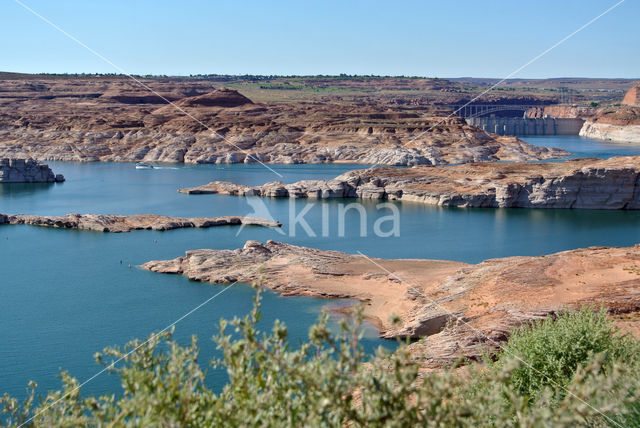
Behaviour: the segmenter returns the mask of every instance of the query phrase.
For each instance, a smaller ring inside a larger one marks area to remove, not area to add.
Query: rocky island
[[[349,171],[331,180],[305,180],[290,184],[274,182],[258,186],[247,186],[218,181],[194,188],[183,188],[178,191],[188,194],[216,193],[241,196],[283,197],[298,198],[349,198],[382,199],[416,202],[441,206],[496,208],[523,208],[640,209],[640,155],[605,159],[579,159],[562,162],[538,163],[470,163],[462,165],[441,167],[419,166],[408,168],[392,168],[388,167]]]
[[[189,218],[171,217],[156,215],[130,215],[72,214],[61,216],[15,215],[0,214],[0,225],[29,225],[70,229],[76,229],[115,233],[128,232],[135,230],[149,230],[164,231],[182,228],[205,228],[229,225],[245,225],[269,227],[281,227],[280,223],[260,218],[233,216],[226,216],[210,218]]]
[[[59,174],[54,174],[52,170],[45,164],[32,159],[16,159],[2,158],[0,161],[0,183],[48,183],[61,182],[65,181],[63,175]]]
[[[567,307],[578,307],[585,304],[605,305],[613,314],[631,314],[640,312],[640,295],[636,292],[640,282],[640,246],[625,248],[596,247],[562,252],[546,256],[532,257],[512,257],[488,260],[478,264],[468,264],[451,261],[408,259],[387,260],[309,248],[271,241],[264,244],[249,240],[243,248],[234,250],[193,250],[173,260],[147,262],[141,267],[156,272],[186,275],[190,280],[226,284],[237,282],[256,282],[286,296],[301,295],[329,298],[350,298],[362,301],[365,317],[381,328],[382,337],[427,338],[413,345],[416,354],[425,358],[426,364],[437,366],[461,357],[478,358],[487,345],[505,340],[511,328],[525,321],[541,318]],[[392,324],[389,318],[393,313],[401,318],[398,325]],[[620,323],[625,329],[638,329],[636,323]]]

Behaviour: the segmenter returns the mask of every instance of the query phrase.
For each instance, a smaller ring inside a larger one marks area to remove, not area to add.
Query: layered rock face
[[[602,123],[591,122],[587,121],[580,130],[579,135],[585,137],[609,141],[633,143],[640,143],[640,125],[617,125]]]
[[[9,159],[5,158],[0,160],[0,183],[46,183],[61,182],[66,181],[61,174],[55,175],[48,165],[32,159]]]
[[[585,122],[579,134],[586,137],[604,140],[633,143],[640,143],[640,107],[622,107],[614,109],[605,109],[599,112],[597,116]]]
[[[585,122],[579,134],[586,137],[604,140],[633,143],[640,143],[640,83],[627,92],[622,102],[623,107],[602,109],[591,119]]]
[[[421,358],[427,366],[439,367],[463,357],[474,359],[480,357],[483,351],[506,339],[511,329],[521,323],[544,317],[557,311],[586,304],[605,305],[614,314],[640,312],[640,296],[637,292],[640,281],[640,246],[628,248],[591,248],[569,251],[538,257],[513,257],[488,260],[477,265],[435,260],[387,260],[353,255],[332,251],[324,251],[271,241],[264,244],[249,240],[241,250],[195,250],[173,260],[148,262],[141,267],[155,272],[181,274],[193,280],[216,283],[256,282],[286,295],[305,295],[333,298],[352,298],[362,301],[365,316],[379,326],[383,337],[427,337],[422,341],[411,345],[417,358]],[[400,326],[392,325],[389,320],[391,313],[400,316]]]
[[[560,150],[533,146],[512,137],[500,137],[467,125],[461,118],[436,115],[425,108],[383,105],[373,98],[366,104],[345,104],[333,99],[326,102],[255,103],[234,90],[216,89],[202,82],[143,81],[153,92],[130,82],[120,80],[80,79],[60,79],[54,81],[24,82],[8,81],[5,92],[0,93],[0,156],[31,157],[44,160],[84,161],[222,163],[312,163],[341,162],[390,165],[443,164],[477,161],[528,161],[560,157],[567,153]]]
[[[630,157],[617,157],[605,160],[599,159],[581,159],[549,163],[472,163],[463,165],[442,167],[417,166],[410,168],[378,168],[350,171],[332,180],[306,180],[291,184],[275,182],[253,187],[224,182],[213,182],[199,187],[180,189],[181,193],[194,194],[218,193],[241,196],[287,197],[296,198],[351,198],[384,199],[417,202],[441,206],[507,208],[511,207],[526,208],[640,209],[640,156]]]
[[[0,225],[6,224],[11,225],[29,225],[59,228],[88,230],[113,233],[128,232],[135,230],[150,230],[163,231],[184,228],[205,228],[228,225],[247,225],[269,227],[281,227],[280,223],[260,218],[227,216],[211,218],[184,218],[153,215],[136,215],[126,216],[122,215],[78,214],[69,214],[65,216],[10,215],[0,213]]]

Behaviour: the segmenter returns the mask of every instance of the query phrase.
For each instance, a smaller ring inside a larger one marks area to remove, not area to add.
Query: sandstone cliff
[[[640,107],[620,107],[614,108],[602,109],[594,118],[587,120],[580,131],[580,135],[591,138],[621,142],[636,143],[640,143]]]
[[[260,218],[227,216],[210,218],[184,218],[155,215],[136,215],[126,216],[122,215],[78,214],[69,214],[65,216],[10,215],[0,213],[0,225],[29,225],[70,229],[77,229],[118,233],[136,230],[150,230],[163,231],[184,228],[205,228],[228,225],[248,225],[268,227],[281,227],[280,223]]]
[[[48,165],[31,159],[6,159],[0,159],[0,183],[44,183],[63,182],[65,179],[61,174],[55,175]]]
[[[585,122],[579,134],[586,137],[604,140],[633,143],[640,143],[640,83],[629,90],[622,101],[623,107],[619,107],[600,109],[596,116]]]
[[[427,337],[413,346],[416,358],[422,358],[427,366],[439,366],[462,357],[478,358],[484,349],[506,339],[511,329],[520,323],[543,317],[565,308],[586,304],[605,305],[613,314],[636,313],[640,310],[640,296],[637,292],[640,281],[640,246],[628,248],[587,248],[537,257],[513,257],[489,260],[476,265],[434,260],[394,260],[374,259],[332,251],[324,251],[271,241],[264,244],[249,240],[241,250],[195,250],[173,260],[148,262],[142,267],[151,271],[184,275],[193,280],[216,283],[258,282],[285,295],[304,295],[332,298],[352,298],[362,301],[365,316],[379,326],[383,337]],[[392,325],[388,319],[391,314],[399,315],[401,322],[399,326]]]
[[[609,159],[580,159],[548,163],[472,163],[463,165],[440,167],[418,166],[410,168],[378,168],[350,171],[332,180],[306,180],[291,184],[275,182],[253,187],[224,182],[213,182],[199,187],[180,189],[181,193],[194,194],[218,193],[242,196],[286,197],[297,198],[350,198],[383,199],[417,202],[442,206],[473,207],[566,208],[599,209],[640,209],[640,156],[630,157],[617,157]]]

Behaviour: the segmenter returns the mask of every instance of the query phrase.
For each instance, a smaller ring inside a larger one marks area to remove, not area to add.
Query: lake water
[[[180,276],[156,274],[135,267],[147,261],[174,258],[193,248],[238,248],[247,240],[278,240],[302,245],[389,258],[430,258],[478,262],[488,258],[518,255],[537,255],[592,245],[631,245],[640,242],[640,213],[576,210],[468,209],[431,207],[412,203],[393,204],[400,212],[399,236],[379,237],[372,233],[374,221],[390,214],[389,208],[380,209],[375,201],[364,202],[366,237],[361,234],[361,217],[354,209],[347,212],[343,237],[337,227],[340,209],[353,201],[339,200],[322,201],[261,199],[258,205],[246,198],[217,195],[183,195],[175,190],[219,179],[252,185],[277,180],[288,182],[311,178],[330,178],[361,165],[321,165],[273,166],[284,178],[279,178],[261,165],[179,166],[153,170],[135,170],[132,164],[83,164],[50,162],[55,172],[64,174],[68,182],[49,185],[0,185],[0,212],[57,215],[73,212],[127,214],[151,213],[176,216],[261,215],[267,213],[284,223],[282,234],[272,229],[253,227],[222,227],[207,229],[188,229],[165,232],[142,231],[114,234],[20,226],[0,226],[0,391],[23,397],[28,380],[36,380],[44,391],[59,387],[58,372],[62,367],[82,381],[99,370],[91,355],[107,346],[120,345],[163,328],[221,290],[223,286],[191,282]],[[192,334],[198,334],[202,348],[201,361],[208,361],[216,352],[210,339],[220,318],[246,314],[250,309],[253,289],[240,283],[177,325],[176,337],[185,343]],[[262,308],[265,327],[278,318],[287,324],[294,342],[305,339],[309,328],[325,305],[341,303],[309,298],[283,298],[266,291]],[[613,146],[586,139],[563,137],[524,138],[530,142],[565,148],[578,146],[585,155],[606,157],[613,154],[640,154],[639,148]],[[118,390],[117,379],[104,375],[84,387],[85,392],[97,394]],[[292,232],[291,218],[311,205],[303,218],[317,236],[311,236],[299,226]],[[380,345],[393,347],[395,343],[379,339],[370,327],[364,341],[369,351]],[[224,383],[224,373],[210,371],[209,382],[214,386]],[[323,235],[323,220],[328,218],[329,230]]]
[[[640,154],[640,145],[627,143],[603,141],[587,138],[576,135],[567,135],[565,136],[528,136],[520,138],[532,144],[563,149],[572,153],[571,158],[591,157],[604,158],[608,158],[614,156],[623,156],[636,155]]]

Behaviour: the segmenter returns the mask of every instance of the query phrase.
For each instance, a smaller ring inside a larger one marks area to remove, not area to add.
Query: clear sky
[[[140,74],[340,74],[415,75],[434,77],[504,77],[614,4],[619,0],[517,0],[331,1],[277,1],[108,0],[102,1],[72,0],[20,0],[129,73]],[[640,77],[640,0],[627,0],[618,7],[516,75],[523,78],[568,77]],[[113,68],[11,0],[0,0],[0,70],[24,72],[117,72]]]

